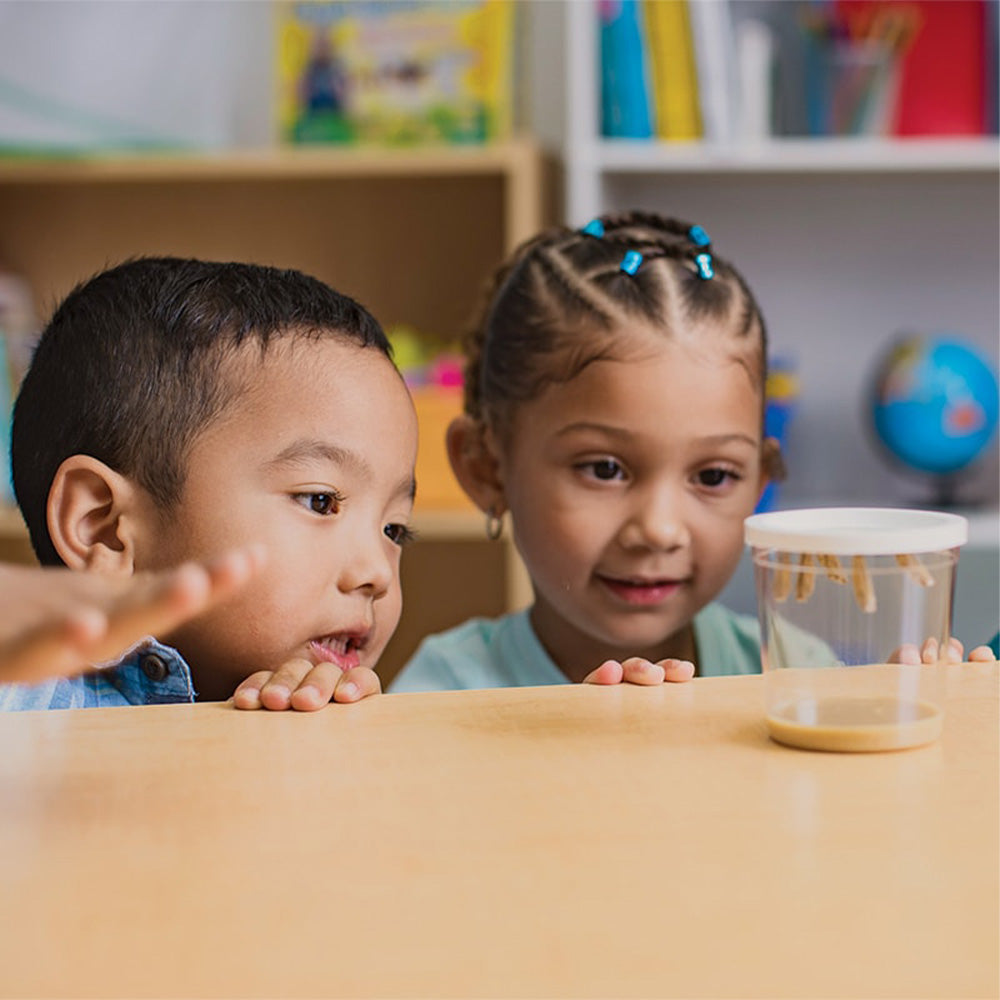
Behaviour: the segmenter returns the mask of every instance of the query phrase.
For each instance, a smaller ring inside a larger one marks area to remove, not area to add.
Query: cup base
[[[785,704],[770,712],[767,717],[768,730],[772,739],[781,744],[804,749],[840,752],[869,752],[905,749],[933,743],[939,736],[942,726],[942,713],[936,706],[927,702],[904,701],[889,697],[845,697]]]

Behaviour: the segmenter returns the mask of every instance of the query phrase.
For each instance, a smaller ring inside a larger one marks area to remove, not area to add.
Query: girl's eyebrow
[[[556,438],[583,431],[597,432],[624,440],[634,436],[632,431],[622,427],[594,422],[582,421],[571,424],[559,429],[556,433]],[[732,443],[745,443],[754,448],[759,447],[759,441],[751,436],[740,432],[710,435],[693,439],[692,443],[709,446],[720,446]]]
[[[581,421],[561,427],[556,433],[556,438],[574,433],[586,431],[597,432],[624,439],[633,436],[631,431],[622,427],[586,421]]]

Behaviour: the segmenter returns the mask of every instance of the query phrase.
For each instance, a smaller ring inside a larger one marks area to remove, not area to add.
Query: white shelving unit
[[[565,94],[562,139],[565,219],[580,226],[597,213],[643,207],[706,226],[719,253],[737,264],[756,293],[768,324],[771,351],[795,358],[802,390],[788,445],[790,476],[782,490],[785,500],[799,504],[834,496],[850,502],[919,502],[931,490],[885,463],[868,430],[867,393],[878,358],[898,332],[956,333],[996,360],[1000,312],[998,301],[1000,145],[995,137],[979,139],[777,138],[744,146],[601,139],[599,132],[599,43],[595,5],[589,0],[562,4]],[[997,448],[973,469],[961,500],[980,499],[995,510],[998,494]]]

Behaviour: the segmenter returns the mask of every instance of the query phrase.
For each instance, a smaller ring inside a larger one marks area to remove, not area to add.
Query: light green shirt
[[[523,610],[495,619],[476,618],[448,631],[427,638],[389,686],[391,693],[566,684],[569,680],[550,658],[533,631],[527,610]],[[694,629],[700,676],[761,673],[758,623],[755,618],[736,614],[717,604],[710,604],[695,616]]]

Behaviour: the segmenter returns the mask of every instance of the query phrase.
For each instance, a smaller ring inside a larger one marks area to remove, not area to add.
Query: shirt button
[[[169,668],[166,662],[159,656],[155,654],[149,654],[142,657],[140,661],[140,666],[145,676],[152,682],[161,682],[169,675]]]

